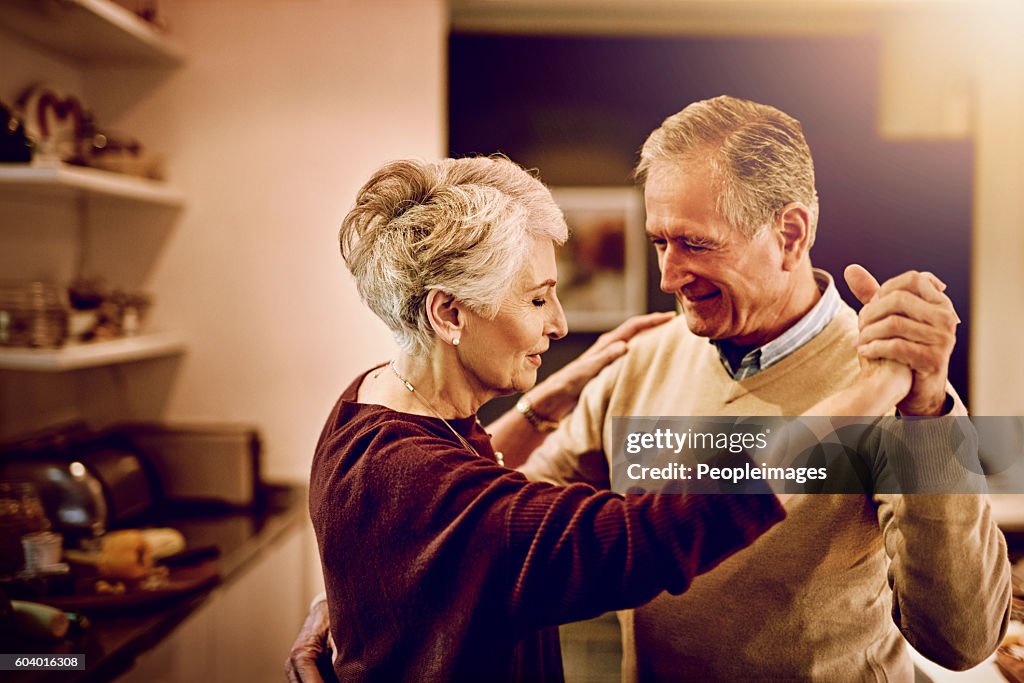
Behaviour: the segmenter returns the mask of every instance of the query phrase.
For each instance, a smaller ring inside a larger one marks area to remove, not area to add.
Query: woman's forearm
[[[911,372],[907,367],[891,361],[870,361],[851,385],[825,398],[806,412],[807,416],[882,416],[893,412],[897,403],[908,393],[911,382]]]

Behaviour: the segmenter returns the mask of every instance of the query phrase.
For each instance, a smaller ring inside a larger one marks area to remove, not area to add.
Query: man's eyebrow
[[[695,245],[708,246],[716,246],[720,245],[720,241],[712,237],[706,236],[692,235],[685,232],[680,234],[666,235],[662,233],[649,230],[645,230],[646,237],[650,240],[658,239],[680,241]]]

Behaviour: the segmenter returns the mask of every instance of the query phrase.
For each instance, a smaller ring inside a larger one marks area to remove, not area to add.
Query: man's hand
[[[949,298],[943,293],[946,285],[931,273],[909,271],[888,280],[882,285],[864,268],[856,264],[846,267],[845,276],[852,292],[864,305],[859,314],[860,333],[858,351],[865,358],[890,360],[909,366],[913,372],[910,391],[897,407],[903,415],[921,416],[941,414],[945,403],[949,359],[955,344],[956,326],[960,321]]]
[[[310,611],[293,644],[288,659],[285,664],[285,670],[290,683],[328,683],[336,680],[332,666],[332,645],[329,640],[329,616],[326,599],[311,605]]]

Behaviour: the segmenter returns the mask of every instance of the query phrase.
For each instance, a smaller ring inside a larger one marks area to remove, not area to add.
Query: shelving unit
[[[28,40],[65,57],[87,64],[114,63],[142,63],[173,66],[184,62],[184,52],[151,25],[123,7],[109,0],[5,0],[0,5],[0,23]]]
[[[113,198],[131,202],[176,207],[183,205],[183,197],[178,191],[162,182],[95,169],[71,166],[62,164],[44,165],[0,163],[0,193],[31,194],[33,199],[57,199],[84,196]]]
[[[185,342],[181,335],[171,332],[145,334],[108,341],[72,344],[56,349],[0,348],[0,369],[41,372],[58,372],[110,365],[180,354],[185,351]]]
[[[0,0],[0,35],[13,32],[44,52],[63,58],[74,70],[103,65],[176,67],[184,62],[184,51],[152,25],[112,0]],[[141,207],[178,208],[184,204],[184,195],[166,183],[129,175],[51,162],[37,162],[26,164],[0,163],[0,208],[18,203],[51,204],[77,201],[81,212],[92,212],[94,199]],[[187,349],[184,336],[175,332],[157,332],[98,342],[68,344],[58,349],[0,348],[0,370],[51,373],[114,365],[181,354]]]

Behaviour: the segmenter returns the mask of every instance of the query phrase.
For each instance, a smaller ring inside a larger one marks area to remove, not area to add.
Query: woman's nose
[[[560,339],[567,335],[568,327],[563,308],[557,296],[553,296],[551,300],[552,305],[551,308],[552,313],[548,321],[546,335],[553,339]]]

